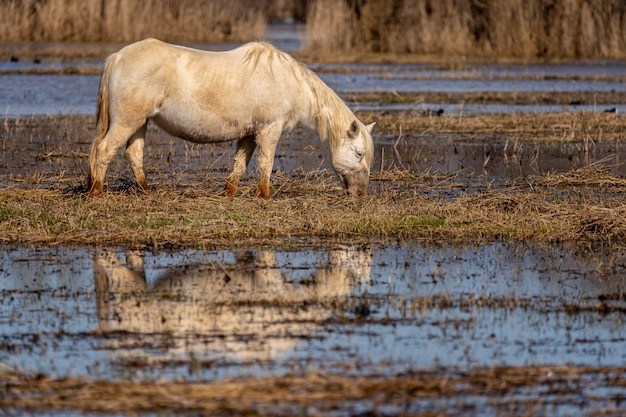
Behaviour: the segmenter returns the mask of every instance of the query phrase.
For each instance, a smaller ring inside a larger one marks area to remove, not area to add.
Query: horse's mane
[[[254,71],[263,57],[267,63],[267,67],[271,72],[273,64],[276,58],[286,61],[291,57],[280,51],[270,44],[263,42],[252,42],[244,46],[248,49],[247,50],[243,59],[244,64],[251,66]]]
[[[332,89],[327,86],[312,70],[300,65],[302,77],[311,90],[313,97],[313,115],[318,133],[322,141],[329,141],[331,148],[339,146],[351,123],[356,119],[351,111]]]
[[[244,59],[245,63],[256,68],[263,57],[271,73],[274,64],[279,62],[288,67],[298,81],[310,88],[312,99],[311,107],[312,111],[312,121],[320,137],[322,142],[328,141],[332,149],[341,144],[341,139],[354,119],[356,119],[351,111],[332,89],[323,82],[316,73],[294,59],[291,55],[287,54],[264,42],[250,43]]]

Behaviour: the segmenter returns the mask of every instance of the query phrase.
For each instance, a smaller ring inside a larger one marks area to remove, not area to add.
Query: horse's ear
[[[350,138],[354,138],[358,136],[359,132],[359,128],[358,124],[356,120],[353,120],[348,129],[348,135]]]
[[[365,126],[368,132],[371,133],[376,123],[374,122],[370,124]]]

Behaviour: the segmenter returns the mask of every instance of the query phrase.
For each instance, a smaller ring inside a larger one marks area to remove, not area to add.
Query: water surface
[[[625,258],[615,258],[609,262],[583,251],[572,251],[562,247],[536,247],[519,244],[498,243],[480,246],[414,245],[330,248],[288,251],[265,248],[245,248],[234,250],[186,250],[171,252],[89,249],[4,247],[1,254],[0,287],[0,361],[26,371],[55,375],[86,375],[103,378],[217,378],[298,373],[312,367],[329,373],[341,369],[356,375],[384,372],[391,374],[411,369],[488,367],[494,365],[554,365],[621,366],[626,360],[623,313],[626,297]],[[595,309],[603,302],[612,309]]]

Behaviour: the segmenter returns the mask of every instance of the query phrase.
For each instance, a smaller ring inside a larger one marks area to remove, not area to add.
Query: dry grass
[[[214,382],[143,382],[99,380],[91,381],[80,378],[64,378],[32,377],[7,370],[0,373],[0,383],[4,394],[0,399],[0,408],[6,411],[19,410],[70,410],[82,413],[189,413],[218,416],[259,415],[324,415],[342,410],[349,413],[354,407],[371,409],[374,416],[384,408],[386,415],[440,416],[453,415],[457,412],[475,412],[474,406],[463,400],[469,398],[485,398],[490,409],[499,411],[497,415],[526,415],[540,405],[544,409],[557,404],[564,397],[575,395],[579,407],[594,401],[593,394],[581,394],[592,380],[595,386],[623,386],[624,367],[604,368],[559,366],[513,367],[501,366],[487,369],[416,371],[391,376],[373,375],[362,378],[311,372],[306,376],[288,376]],[[424,401],[429,401],[428,411],[416,411],[415,406]],[[543,395],[540,400],[535,397],[537,391],[549,391],[552,395]],[[618,410],[604,409],[605,415],[617,415]],[[445,398],[442,404],[436,398]]]
[[[494,0],[465,2],[456,0],[431,1],[387,0],[364,1],[302,0],[295,1],[275,0],[214,0],[151,0],[145,3],[122,0],[77,2],[69,0],[7,0],[0,3],[0,42],[130,42],[150,36],[176,42],[212,42],[253,40],[262,37],[267,22],[277,19],[307,19],[308,49],[320,52],[366,52],[446,57],[451,56],[536,58],[626,58],[626,37],[622,28],[626,19],[626,5],[618,0],[574,0],[563,2],[540,0]]]
[[[564,2],[540,0],[493,0],[468,2],[453,0],[415,2],[406,0],[387,0],[340,2],[328,0],[315,0],[308,15],[309,49],[329,51],[359,51],[413,53],[435,55],[510,57],[549,57],[622,58],[626,56],[626,36],[622,29],[626,16],[626,6],[624,2],[612,0],[575,0]]]
[[[0,192],[0,242],[16,244],[65,244],[122,245],[130,247],[199,246],[254,244],[289,245],[322,242],[395,241],[399,239],[456,240],[533,239],[544,241],[590,241],[617,242],[626,240],[626,206],[623,195],[626,180],[614,177],[600,166],[593,170],[586,168],[559,175],[551,174],[506,188],[458,194],[455,198],[437,198],[437,191],[460,187],[452,178],[441,178],[435,175],[416,175],[400,171],[373,175],[375,194],[359,199],[343,196],[334,176],[326,172],[315,172],[289,178],[280,175],[273,181],[274,197],[268,201],[252,198],[253,185],[243,186],[243,197],[229,198],[222,196],[223,179],[207,183],[204,190],[182,189],[180,185],[162,185],[150,194],[135,193],[135,187],[125,191],[107,192],[102,198],[90,198],[70,187],[66,190],[3,188]]]

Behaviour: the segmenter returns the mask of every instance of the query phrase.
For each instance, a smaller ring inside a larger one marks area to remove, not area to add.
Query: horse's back
[[[212,71],[224,70],[225,73],[235,76],[244,72],[249,76],[255,76],[254,72],[262,72],[270,67],[274,68],[278,64],[297,65],[291,57],[268,44],[261,42],[251,42],[234,49],[223,51],[213,51],[201,50],[179,45],[170,44],[153,38],[148,38],[128,45],[112,55],[125,64],[136,68],[142,66],[157,65],[161,67],[168,67],[183,73],[187,70],[193,69],[200,70],[197,75],[206,75]],[[274,59],[278,57],[283,59]]]
[[[310,99],[302,80],[298,78],[300,65],[292,58],[267,44],[256,42],[249,43],[228,51],[205,51],[170,44],[154,39],[146,39],[127,46],[112,56],[111,92],[113,112],[119,114],[137,114],[137,119],[151,119],[171,134],[199,142],[231,140],[257,132],[269,124],[278,124],[290,129],[310,111]]]
[[[220,90],[225,94],[236,94],[249,104],[247,93],[263,96],[270,92],[274,95],[291,93],[300,89],[302,81],[297,78],[299,64],[288,55],[265,43],[252,42],[228,51],[205,51],[182,46],[169,44],[156,39],[149,38],[129,45],[110,57],[115,63],[113,68],[114,76],[133,81],[125,84],[135,92],[137,87],[157,84],[166,85],[171,92],[178,88],[189,90],[193,93],[205,90]]]

